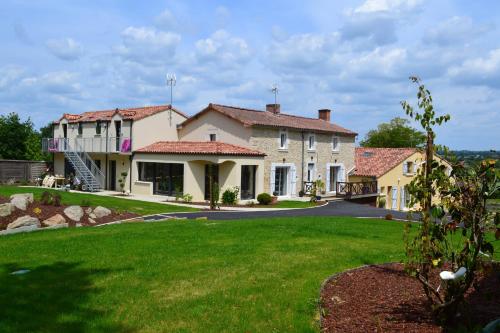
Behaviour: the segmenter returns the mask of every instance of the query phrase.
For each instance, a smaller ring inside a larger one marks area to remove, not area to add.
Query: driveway
[[[160,214],[150,216],[143,218],[147,221],[161,220],[170,217],[185,217],[190,218],[206,217],[211,220],[227,220],[257,218],[282,217],[313,216],[340,216],[361,217],[384,218],[388,213],[392,214],[395,219],[408,219],[407,213],[377,208],[366,205],[353,203],[346,201],[333,201],[323,206],[312,208],[269,211],[205,211],[189,213],[182,213]]]

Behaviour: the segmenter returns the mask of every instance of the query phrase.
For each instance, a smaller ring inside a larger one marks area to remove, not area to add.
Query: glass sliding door
[[[177,194],[183,195],[183,177],[184,165],[177,163],[161,163],[139,162],[138,161],[139,181],[147,181],[153,183],[153,194],[173,196]]]
[[[255,182],[256,166],[252,165],[243,165],[241,168],[241,199],[244,200],[255,199]]]
[[[275,172],[275,188],[274,192],[277,193],[274,195],[281,196],[286,196],[288,193],[288,167],[276,167]]]
[[[205,168],[205,190],[204,199],[206,200],[210,200],[210,165],[206,163]],[[219,182],[219,165],[217,164],[212,164],[212,177],[213,182],[218,184]]]

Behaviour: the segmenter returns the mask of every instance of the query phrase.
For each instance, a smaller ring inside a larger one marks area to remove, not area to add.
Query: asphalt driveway
[[[206,217],[211,220],[226,220],[256,218],[281,217],[314,216],[343,216],[360,217],[383,218],[389,213],[396,219],[408,219],[407,213],[377,208],[366,205],[353,203],[346,201],[333,201],[323,206],[312,208],[301,209],[257,211],[205,211],[189,213],[158,214],[153,216],[145,217],[145,221],[159,220],[171,217],[185,217],[190,218]]]

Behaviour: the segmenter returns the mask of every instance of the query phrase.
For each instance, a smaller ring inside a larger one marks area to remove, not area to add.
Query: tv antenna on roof
[[[171,126],[172,118],[173,92],[173,88],[176,84],[176,77],[175,73],[170,74],[169,72],[166,76],[167,81],[167,85],[170,86],[170,105],[169,116],[170,124]]]
[[[275,103],[274,103],[276,107],[277,101],[277,96],[278,92],[279,88],[278,90],[278,85],[275,83],[274,83],[271,88],[271,92],[275,93],[274,94],[275,99]]]

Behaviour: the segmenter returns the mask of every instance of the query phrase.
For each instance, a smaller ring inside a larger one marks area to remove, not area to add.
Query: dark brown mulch
[[[435,323],[431,315],[430,307],[421,285],[415,278],[410,277],[404,272],[402,263],[370,266],[343,273],[335,277],[326,283],[321,293],[321,309],[323,314],[322,327],[322,332],[446,332],[446,330]],[[466,297],[470,315],[470,319],[473,324],[483,326],[500,316],[500,265],[495,265],[493,270],[487,273],[479,273],[474,285]],[[438,270],[434,276],[437,278]]]
[[[30,204],[25,211],[17,209],[8,217],[0,217],[0,230],[6,229],[8,224],[12,222],[16,219],[23,216],[28,215],[38,218],[40,222],[57,214],[60,214],[65,217],[70,227],[75,227],[77,222],[71,220],[65,216],[64,211],[67,206],[63,205],[59,206],[47,205],[43,205],[38,201]],[[92,224],[88,221],[89,216],[86,212],[79,223],[85,226],[97,225],[110,222],[138,217],[141,215],[127,212],[120,213],[112,210],[112,213],[106,217],[95,219],[96,223]],[[0,203],[9,202],[8,198],[0,197]],[[34,213],[35,208],[41,209],[39,214]],[[82,207],[85,212],[88,207]]]

